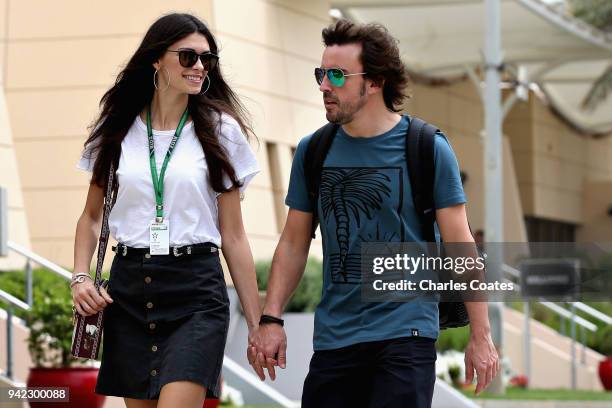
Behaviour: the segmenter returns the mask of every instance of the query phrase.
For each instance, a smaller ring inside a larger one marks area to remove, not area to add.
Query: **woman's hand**
[[[277,324],[265,324],[249,331],[247,350],[247,360],[262,381],[265,380],[264,368],[267,368],[271,380],[274,381],[276,377],[274,366],[278,366],[283,369],[286,367],[286,358],[287,338],[283,327]]]
[[[100,286],[100,292],[97,291],[91,279],[86,279],[85,281],[76,284],[71,288],[73,303],[77,312],[83,316],[88,316],[96,314],[105,308],[108,304],[113,302],[113,300],[109,295],[104,287]]]

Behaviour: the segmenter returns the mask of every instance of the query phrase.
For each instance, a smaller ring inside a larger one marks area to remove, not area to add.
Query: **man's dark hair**
[[[406,89],[409,82],[409,77],[405,66],[401,59],[398,46],[398,40],[391,36],[386,28],[380,24],[375,23],[363,24],[357,23],[344,19],[340,19],[335,23],[322,30],[322,35],[325,46],[350,44],[355,43],[361,44],[362,48],[360,59],[367,77],[383,87],[383,97],[386,107],[395,112],[401,111],[399,107],[408,96]]]

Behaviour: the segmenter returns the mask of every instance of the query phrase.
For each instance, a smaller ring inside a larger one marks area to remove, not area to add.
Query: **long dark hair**
[[[121,144],[134,120],[151,102],[154,94],[153,75],[155,70],[152,64],[160,58],[172,44],[193,33],[200,33],[207,39],[212,53],[218,54],[218,46],[211,32],[204,23],[192,15],[175,13],[161,17],[149,28],[140,45],[125,67],[118,75],[114,85],[105,93],[100,102],[101,111],[99,116],[91,126],[91,133],[85,144],[90,153],[90,157],[96,157],[91,183],[105,188],[111,161],[117,169],[120,155]],[[225,192],[240,185],[226,151],[219,141],[222,113],[229,114],[237,121],[247,138],[252,132],[247,112],[236,95],[225,81],[218,65],[208,73],[211,85],[204,95],[188,95],[188,109],[193,122],[195,133],[203,148],[208,168],[210,184],[215,192]],[[223,175],[227,175],[233,184],[229,189],[223,186]]]
[[[356,23],[346,19],[341,19],[322,30],[323,41],[325,46],[338,45],[353,43],[358,43],[362,45],[360,59],[367,76],[377,84],[383,86],[383,98],[386,106],[390,111],[399,112],[404,99],[409,98],[406,89],[409,83],[409,78],[406,67],[401,59],[397,41],[382,24],[372,23],[365,24]]]

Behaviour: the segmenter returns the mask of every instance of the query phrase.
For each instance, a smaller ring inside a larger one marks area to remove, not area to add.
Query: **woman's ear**
[[[159,61],[156,61],[156,62],[152,64],[155,69],[155,70],[159,70],[160,68],[160,66]]]

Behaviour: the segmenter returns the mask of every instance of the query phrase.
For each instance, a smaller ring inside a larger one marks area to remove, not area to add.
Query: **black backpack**
[[[436,218],[433,189],[435,172],[434,157],[434,148],[435,134],[439,131],[436,127],[416,117],[411,117],[406,139],[406,158],[412,193],[413,203],[420,221],[426,242],[436,242],[434,225]],[[338,129],[340,125],[328,123],[316,131],[312,136],[307,147],[304,160],[304,170],[310,202],[313,213],[311,231],[312,238],[315,238],[316,227],[319,223],[318,206],[318,198],[323,164]],[[463,302],[439,302],[439,325],[441,329],[467,326],[469,322],[467,311]]]

